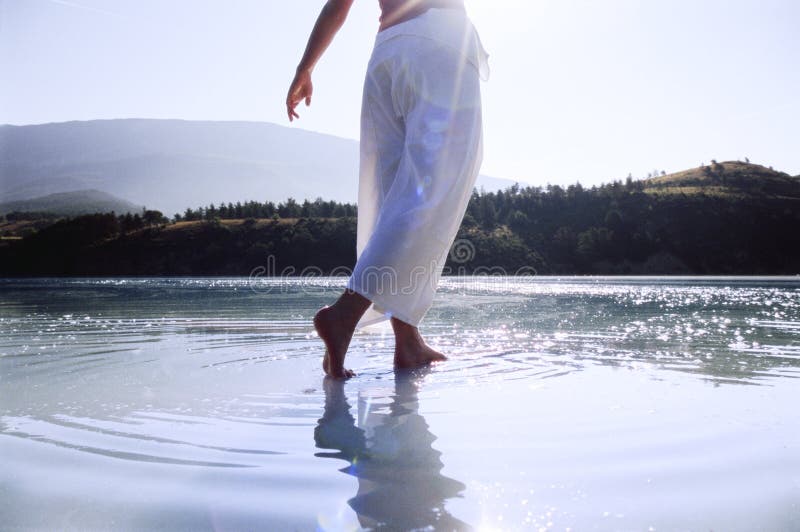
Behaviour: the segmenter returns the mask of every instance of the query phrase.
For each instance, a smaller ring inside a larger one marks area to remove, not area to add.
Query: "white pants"
[[[416,327],[430,307],[450,248],[462,220],[479,171],[482,155],[482,136],[480,82],[486,63],[486,56],[476,32],[465,13],[451,9],[433,9],[418,17],[379,32],[368,68],[364,89],[361,126],[357,240],[358,260],[347,287],[370,299],[373,304],[357,325],[361,327],[394,317]]]

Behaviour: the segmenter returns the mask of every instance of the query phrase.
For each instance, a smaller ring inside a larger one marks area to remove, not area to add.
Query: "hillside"
[[[767,196],[800,199],[800,176],[795,177],[760,165],[735,161],[728,161],[709,165],[648,179],[642,182],[645,191],[649,193],[664,194],[693,194],[698,193],[746,197],[751,196]]]
[[[598,187],[513,187],[497,192],[473,192],[458,237],[465,255],[451,258],[450,273],[515,273],[522,268],[542,274],[645,275],[800,275],[800,180],[760,168],[724,163],[720,177],[701,169],[644,181],[615,182]],[[285,202],[280,204],[249,202],[241,205],[198,209],[171,223],[159,218],[102,214],[62,220],[45,227],[37,226],[23,240],[0,240],[0,275],[248,275],[272,256],[279,270],[291,267],[296,275],[308,267],[318,274],[352,267],[355,260],[355,206],[321,201],[307,203]]]
[[[36,198],[0,203],[0,215],[15,212],[32,212],[53,214],[67,216],[73,216],[83,214],[110,212],[114,211],[119,214],[141,212],[143,207],[101,191],[89,189],[69,192],[51,194]]]
[[[182,212],[188,207],[249,199],[279,201],[292,197],[298,200],[322,198],[344,202],[355,202],[357,196],[358,144],[354,141],[269,123],[131,119],[121,119],[20,126],[0,126],[0,202],[29,199],[56,193],[87,189],[99,190],[171,215]],[[490,191],[509,186],[514,182],[481,177],[477,186]]]

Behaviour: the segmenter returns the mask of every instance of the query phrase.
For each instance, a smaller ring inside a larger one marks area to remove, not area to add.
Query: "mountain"
[[[0,203],[0,215],[16,211],[25,212],[39,212],[70,216],[85,214],[109,212],[113,211],[118,214],[142,212],[142,206],[135,204],[99,190],[88,189],[70,192],[56,193],[36,198]]]
[[[276,202],[292,197],[299,200],[321,198],[354,203],[357,197],[358,145],[355,141],[269,123],[130,119],[67,122],[25,126],[0,125],[0,202],[28,199],[55,193],[88,189],[102,191],[171,215],[203,205],[251,200]],[[512,181],[480,177],[477,186],[492,191],[512,185]]]

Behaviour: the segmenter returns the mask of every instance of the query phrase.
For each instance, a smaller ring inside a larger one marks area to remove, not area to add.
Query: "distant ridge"
[[[23,212],[36,212],[70,216],[85,214],[113,212],[120,214],[141,212],[143,207],[99,190],[88,189],[75,191],[51,194],[36,198],[0,203],[0,215],[16,211]]]
[[[353,203],[357,200],[358,145],[356,141],[264,122],[160,120],[152,119],[114,119],[68,122],[23,126],[0,125],[0,201],[31,199],[59,192],[93,189],[112,194],[163,212],[168,216],[211,203],[246,201],[283,201],[290,197],[300,200],[318,198]],[[512,181],[481,177],[476,185],[491,191],[514,185]]]

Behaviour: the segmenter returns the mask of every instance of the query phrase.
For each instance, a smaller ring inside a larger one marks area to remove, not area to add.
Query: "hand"
[[[286,101],[288,117],[290,122],[299,117],[299,115],[295,110],[298,104],[304,99],[307,107],[310,105],[313,91],[313,86],[310,72],[306,70],[298,70],[289,90]]]

